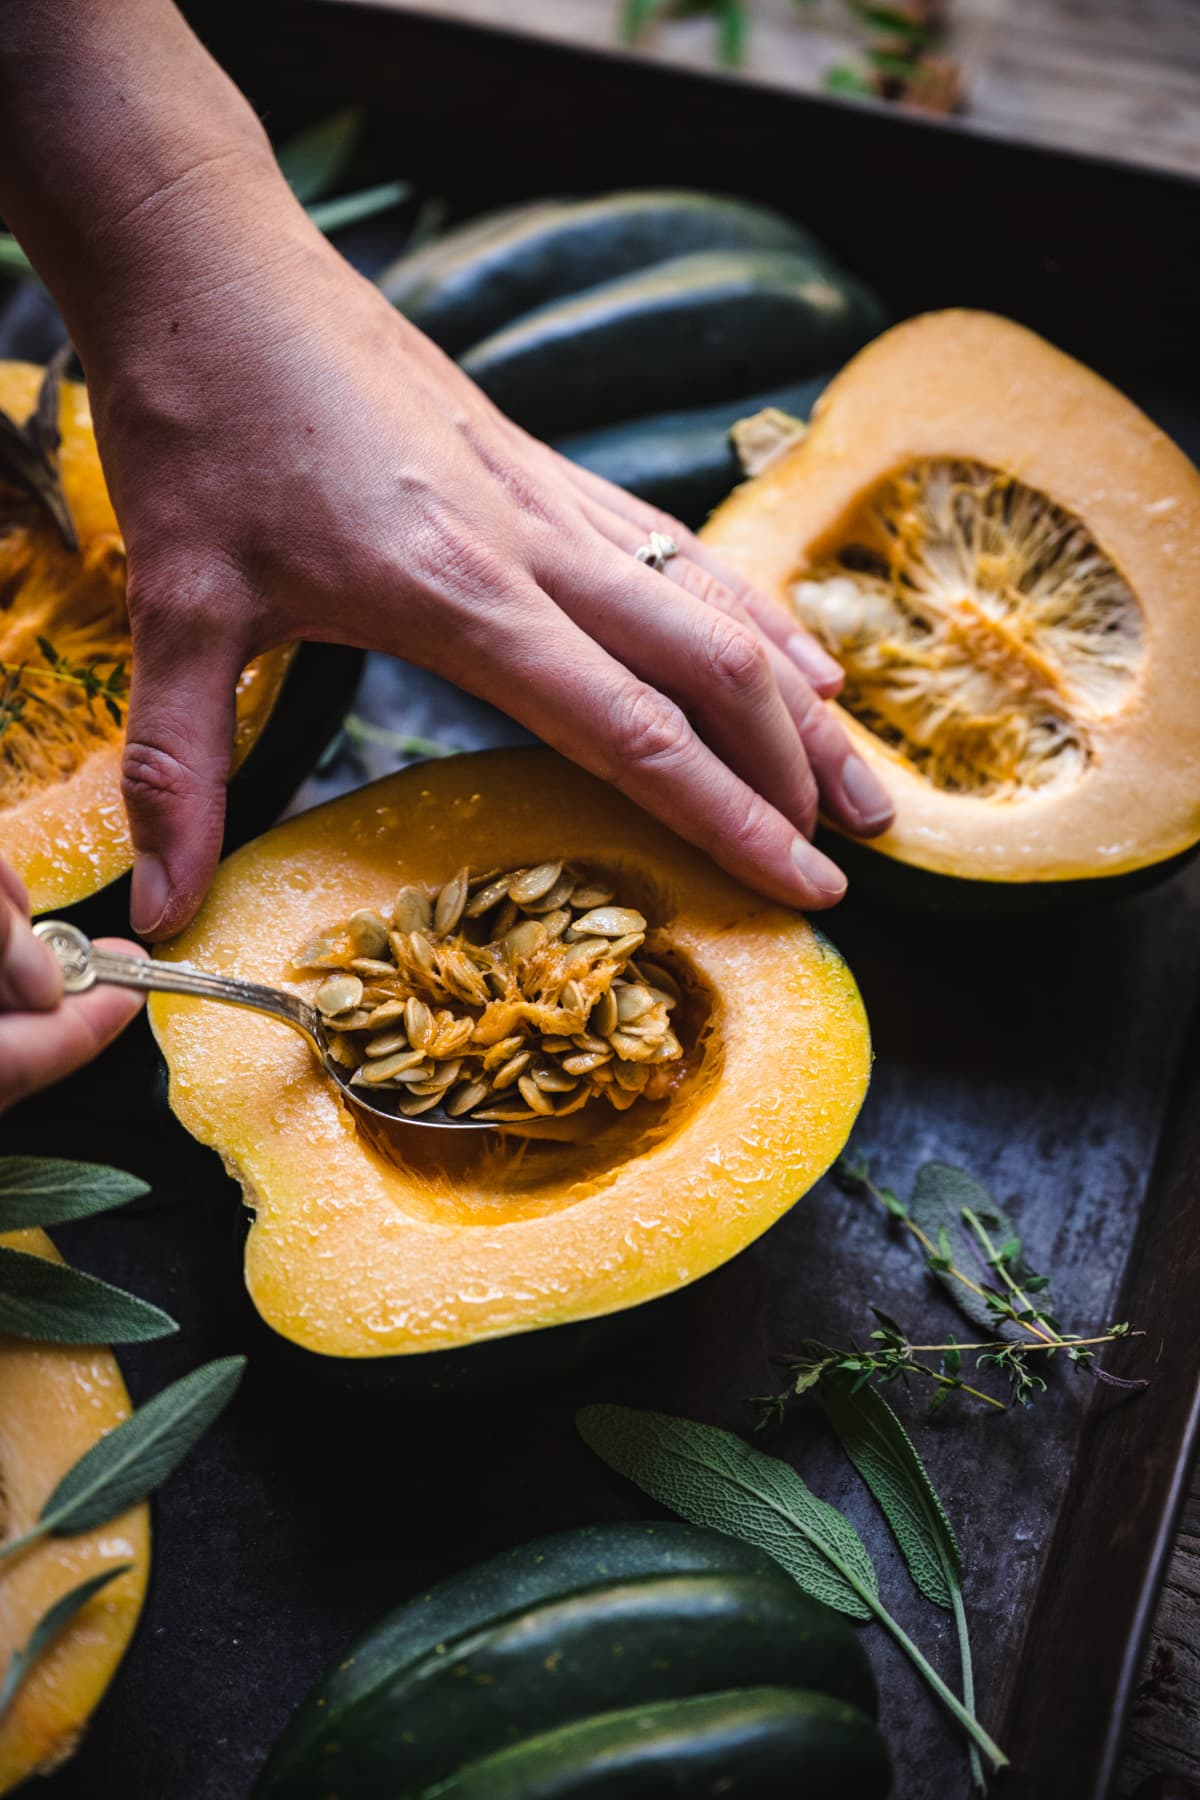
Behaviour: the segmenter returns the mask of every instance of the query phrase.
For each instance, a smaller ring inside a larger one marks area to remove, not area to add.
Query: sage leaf
[[[979,1239],[963,1220],[964,1208],[973,1212],[985,1226],[997,1250],[1020,1240],[1016,1228],[980,1182],[967,1172],[951,1165],[927,1162],[916,1173],[909,1211],[912,1220],[932,1241],[944,1246],[950,1260],[963,1272],[993,1289],[1000,1284],[996,1272],[989,1264]],[[997,1336],[998,1314],[987,1302],[945,1271],[935,1267],[932,1271],[959,1311],[990,1337]],[[1038,1311],[1054,1311],[1044,1285],[1039,1284]],[[1011,1272],[1019,1284],[1025,1272],[1018,1258]]]
[[[953,1613],[958,1643],[965,1709],[976,1717],[973,1661],[962,1589],[963,1569],[961,1553],[952,1525],[917,1450],[888,1402],[872,1387],[859,1387],[841,1371],[827,1368],[820,1382],[819,1396],[842,1447],[884,1513],[918,1590],[929,1600]],[[979,1792],[985,1787],[977,1744],[971,1740],[969,1750],[973,1783]],[[808,1353],[822,1351],[824,1346],[809,1343],[802,1348]]]
[[[820,1379],[818,1394],[842,1447],[883,1511],[920,1593],[936,1605],[951,1611],[953,1589],[962,1583],[962,1557],[955,1533],[921,1458],[892,1407],[874,1387],[858,1387],[844,1372],[828,1367]],[[827,1354],[819,1344],[805,1344],[800,1354]]]
[[[277,152],[278,167],[298,200],[304,205],[326,196],[344,172],[361,137],[364,120],[361,109],[352,107],[335,112],[287,141]]]
[[[64,1475],[45,1503],[34,1527],[21,1538],[0,1546],[0,1559],[8,1557],[44,1534],[75,1535],[110,1520],[154,1491],[176,1468],[229,1402],[241,1379],[246,1359],[237,1355],[205,1364],[159,1393],[91,1447]]]
[[[754,1449],[732,1433],[710,1426],[621,1406],[589,1406],[578,1414],[577,1425],[585,1441],[605,1462],[683,1518],[762,1548],[775,1558],[810,1596],[857,1619],[870,1618],[877,1604],[877,1578],[872,1562],[854,1527],[835,1508],[816,1497],[790,1465]]]
[[[75,1615],[102,1589],[133,1566],[129,1563],[115,1565],[84,1581],[64,1594],[52,1604],[38,1622],[25,1645],[13,1652],[0,1685],[0,1721],[2,1719],[31,1668]]]
[[[998,1771],[1008,1760],[975,1716],[971,1698],[965,1707],[879,1598],[875,1568],[854,1527],[833,1507],[817,1498],[790,1466],[753,1449],[733,1434],[718,1428],[618,1405],[587,1406],[577,1414],[577,1426],[584,1440],[606,1463],[686,1520],[756,1546],[771,1555],[810,1596],[858,1619],[874,1617],[885,1627],[971,1741]]]
[[[323,233],[328,234],[381,213],[399,205],[410,197],[412,190],[410,182],[399,180],[382,184],[348,195],[311,204],[307,209],[311,221]]]
[[[146,1342],[168,1336],[179,1330],[175,1321],[161,1309],[78,1269],[0,1245],[0,1330],[15,1336],[54,1343],[79,1345]]]
[[[148,1184],[130,1174],[103,1165],[52,1158],[13,1156],[0,1158],[0,1232],[58,1225],[119,1207],[149,1192]]]

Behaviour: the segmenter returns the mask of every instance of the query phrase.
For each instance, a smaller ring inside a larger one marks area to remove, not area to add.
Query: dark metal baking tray
[[[4,1119],[3,1148],[97,1156],[145,1173],[154,1196],[123,1214],[59,1233],[70,1255],[169,1308],[185,1327],[179,1339],[121,1355],[139,1397],[207,1356],[246,1349],[251,1367],[237,1404],[157,1501],[154,1577],[143,1626],[76,1762],[41,1786],[47,1800],[244,1800],[264,1750],[324,1664],[385,1607],[474,1558],[543,1531],[647,1510],[576,1441],[571,1416],[581,1401],[611,1397],[749,1427],[748,1397],[772,1384],[770,1357],[808,1334],[840,1339],[866,1328],[868,1301],[953,1328],[953,1319],[877,1216],[828,1180],[737,1262],[648,1314],[643,1334],[597,1363],[565,1371],[553,1336],[537,1379],[496,1397],[419,1393],[302,1368],[257,1320],[242,1291],[238,1193],[166,1113],[153,1048],[140,1030],[95,1068]],[[983,1417],[956,1406],[913,1428],[968,1549],[968,1597],[985,1719],[1015,1760],[1006,1791],[1025,1800],[1103,1800],[1196,1439],[1200,1267],[1200,1033],[1192,1016],[1200,965],[1200,867],[1141,898],[1070,920],[935,925],[850,899],[828,923],[861,983],[875,1033],[876,1076],[854,1140],[902,1191],[923,1159],[958,1161],[980,1176],[1017,1220],[1034,1264],[1054,1266],[1059,1311],[1082,1327],[1128,1316],[1149,1332],[1111,1366],[1155,1377],[1135,1399],[1062,1368],[1033,1413]],[[969,137],[955,129],[363,6],[243,9],[235,31],[210,10],[201,22],[272,123],[282,129],[350,99],[372,106],[369,156],[466,212],[521,195],[679,182],[753,196],[796,214],[885,294],[895,316],[948,303],[986,306],[1025,320],[1126,386],[1197,454],[1200,414],[1194,336],[1200,305],[1197,188],[1176,178]],[[798,1414],[778,1443],[820,1492],[852,1512],[878,1559],[887,1601],[949,1676],[955,1667],[947,1622],[912,1594],[886,1530],[813,1414]],[[956,1800],[968,1792],[963,1748],[899,1657],[870,1633],[902,1800]],[[394,723],[483,743],[512,729],[424,676],[376,668],[369,702]]]

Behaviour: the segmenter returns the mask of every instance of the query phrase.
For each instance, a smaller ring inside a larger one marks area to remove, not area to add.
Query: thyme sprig
[[[49,638],[38,635],[36,645],[44,663],[11,663],[0,661],[0,736],[23,719],[30,703],[49,704],[33,683],[47,681],[80,689],[90,705],[101,704],[118,729],[123,723],[128,701],[130,682],[127,657],[112,659],[99,653],[77,663],[60,652]]]
[[[956,1391],[1001,1411],[1007,1403],[964,1378],[964,1358],[972,1358],[971,1375],[992,1371],[1006,1381],[1010,1403],[1028,1407],[1048,1385],[1040,1365],[1057,1353],[1111,1385],[1138,1390],[1147,1383],[1114,1376],[1095,1362],[1098,1347],[1145,1334],[1122,1321],[1093,1336],[1067,1332],[1048,1307],[1049,1278],[1025,1266],[1020,1239],[971,1176],[933,1163],[920,1171],[914,1201],[907,1206],[892,1189],[873,1181],[866,1157],[843,1158],[833,1173],[844,1190],[872,1197],[921,1246],[926,1266],[970,1320],[993,1327],[992,1336],[963,1343],[950,1334],[944,1342],[920,1343],[888,1314],[872,1305],[876,1326],[865,1345],[853,1340],[846,1349],[810,1344],[803,1355],[784,1358],[790,1385],[783,1395],[759,1397],[763,1422],[782,1415],[792,1397],[810,1390],[830,1371],[850,1377],[856,1390],[869,1384],[927,1382],[934,1387],[929,1412],[936,1413]],[[971,1245],[992,1279],[978,1278],[964,1267],[952,1239],[952,1229]]]

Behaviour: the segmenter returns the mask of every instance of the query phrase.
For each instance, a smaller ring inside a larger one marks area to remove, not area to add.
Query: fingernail
[[[841,684],[843,674],[842,665],[812,637],[806,634],[796,633],[786,640],[785,651],[813,684],[822,687]]]
[[[894,807],[886,788],[861,756],[852,751],[843,762],[840,777],[841,793],[846,806],[855,815],[860,829],[868,833],[878,831],[888,824],[894,814]]]
[[[157,856],[143,853],[137,856],[133,872],[131,898],[131,923],[135,932],[144,937],[153,935],[166,912],[169,896],[169,882],[165,866]]]
[[[50,950],[34,935],[26,921],[18,920],[12,924],[5,961],[5,973],[12,996],[18,1006],[39,1011],[51,1010],[58,1004],[62,991],[62,978],[58,963]]]
[[[815,888],[830,905],[841,899],[846,890],[846,877],[834,863],[806,839],[798,835],[793,840],[791,848],[792,860],[810,888]]]

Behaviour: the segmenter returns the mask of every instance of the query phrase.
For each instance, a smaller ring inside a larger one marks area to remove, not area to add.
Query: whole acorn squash
[[[735,197],[651,188],[576,200],[544,200],[472,219],[385,269],[378,284],[392,303],[453,356],[516,422],[554,442],[562,454],[697,526],[738,476],[727,433],[738,420],[768,404],[807,410],[811,378],[830,370],[880,328],[884,317],[880,303],[793,219]]]
[[[770,1226],[829,1166],[845,1142],[867,1086],[870,1055],[866,1018],[852,977],[838,954],[803,918],[751,894],[610,789],[546,750],[488,752],[417,766],[283,824],[225,861],[195,923],[159,955],[314,993],[320,977],[296,969],[297,950],[336,920],[390,906],[395,891],[440,890],[458,870],[536,869],[564,857],[603,877],[648,923],[647,952],[672,968],[681,995],[675,1026],[683,1052],[653,1099],[620,1093],[553,1116],[481,1136],[396,1128],[390,1142],[364,1131],[300,1038],[267,1020],[174,997],[155,996],[150,1017],[170,1071],[170,1104],[188,1129],[220,1153],[255,1215],[246,1253],[246,1283],[261,1314],[283,1336],[326,1355],[363,1358],[439,1350],[615,1312],[679,1288],[727,1260]],[[608,1047],[585,1043],[571,1070],[606,1062]],[[523,1076],[519,1091],[550,1113]]]
[[[704,539],[746,577],[790,609],[843,663],[847,682],[835,710],[895,801],[895,823],[868,845],[838,845],[833,854],[899,901],[991,908],[1106,896],[1165,872],[1200,840],[1200,473],[1165,435],[1108,383],[1020,326],[989,314],[950,312],[914,318],[861,351],[826,391],[800,444],[734,492],[705,528]]]
[[[64,380],[58,396],[59,447],[52,457],[68,512],[68,534],[46,506],[17,481],[12,454],[0,437],[0,853],[26,881],[34,912],[62,911],[98,894],[132,867],[132,848],[120,792],[120,768],[129,682],[130,638],[125,599],[125,553],[100,464],[84,385]],[[234,840],[269,824],[337,727],[357,678],[360,654],[318,647],[294,655],[290,646],[268,652],[250,664],[239,682],[234,763],[239,770],[253,748],[256,758],[230,789],[230,836]],[[35,414],[45,372],[30,363],[0,362],[0,412],[19,425]],[[104,917],[123,923],[115,905]]]
[[[876,1692],[865,1654],[848,1622],[812,1600],[766,1555],[716,1534],[674,1524],[632,1525],[571,1531],[521,1547],[450,1579],[385,1618],[342,1658],[299,1709],[254,1786],[258,1800],[515,1800],[673,1800],[721,1794],[732,1800],[775,1800],[789,1792],[814,1800],[878,1800],[888,1787],[888,1758],[875,1724]]]
[[[46,1774],[70,1756],[122,1658],[140,1614],[149,1570],[149,1508],[142,1503],[106,1525],[75,1536],[45,1538],[0,1569],[0,1673],[28,1640],[38,1622],[59,1597],[112,1565],[133,1564],[85,1603],[29,1670],[0,1721],[0,1793],[6,1793],[36,1773]],[[0,1536],[16,1537],[32,1526],[62,1475],[105,1433],[130,1416],[131,1404],[114,1357],[107,1348],[62,1346],[0,1336]],[[41,1231],[27,1230],[0,1235],[0,1245],[30,1254],[61,1261],[50,1240]]]

